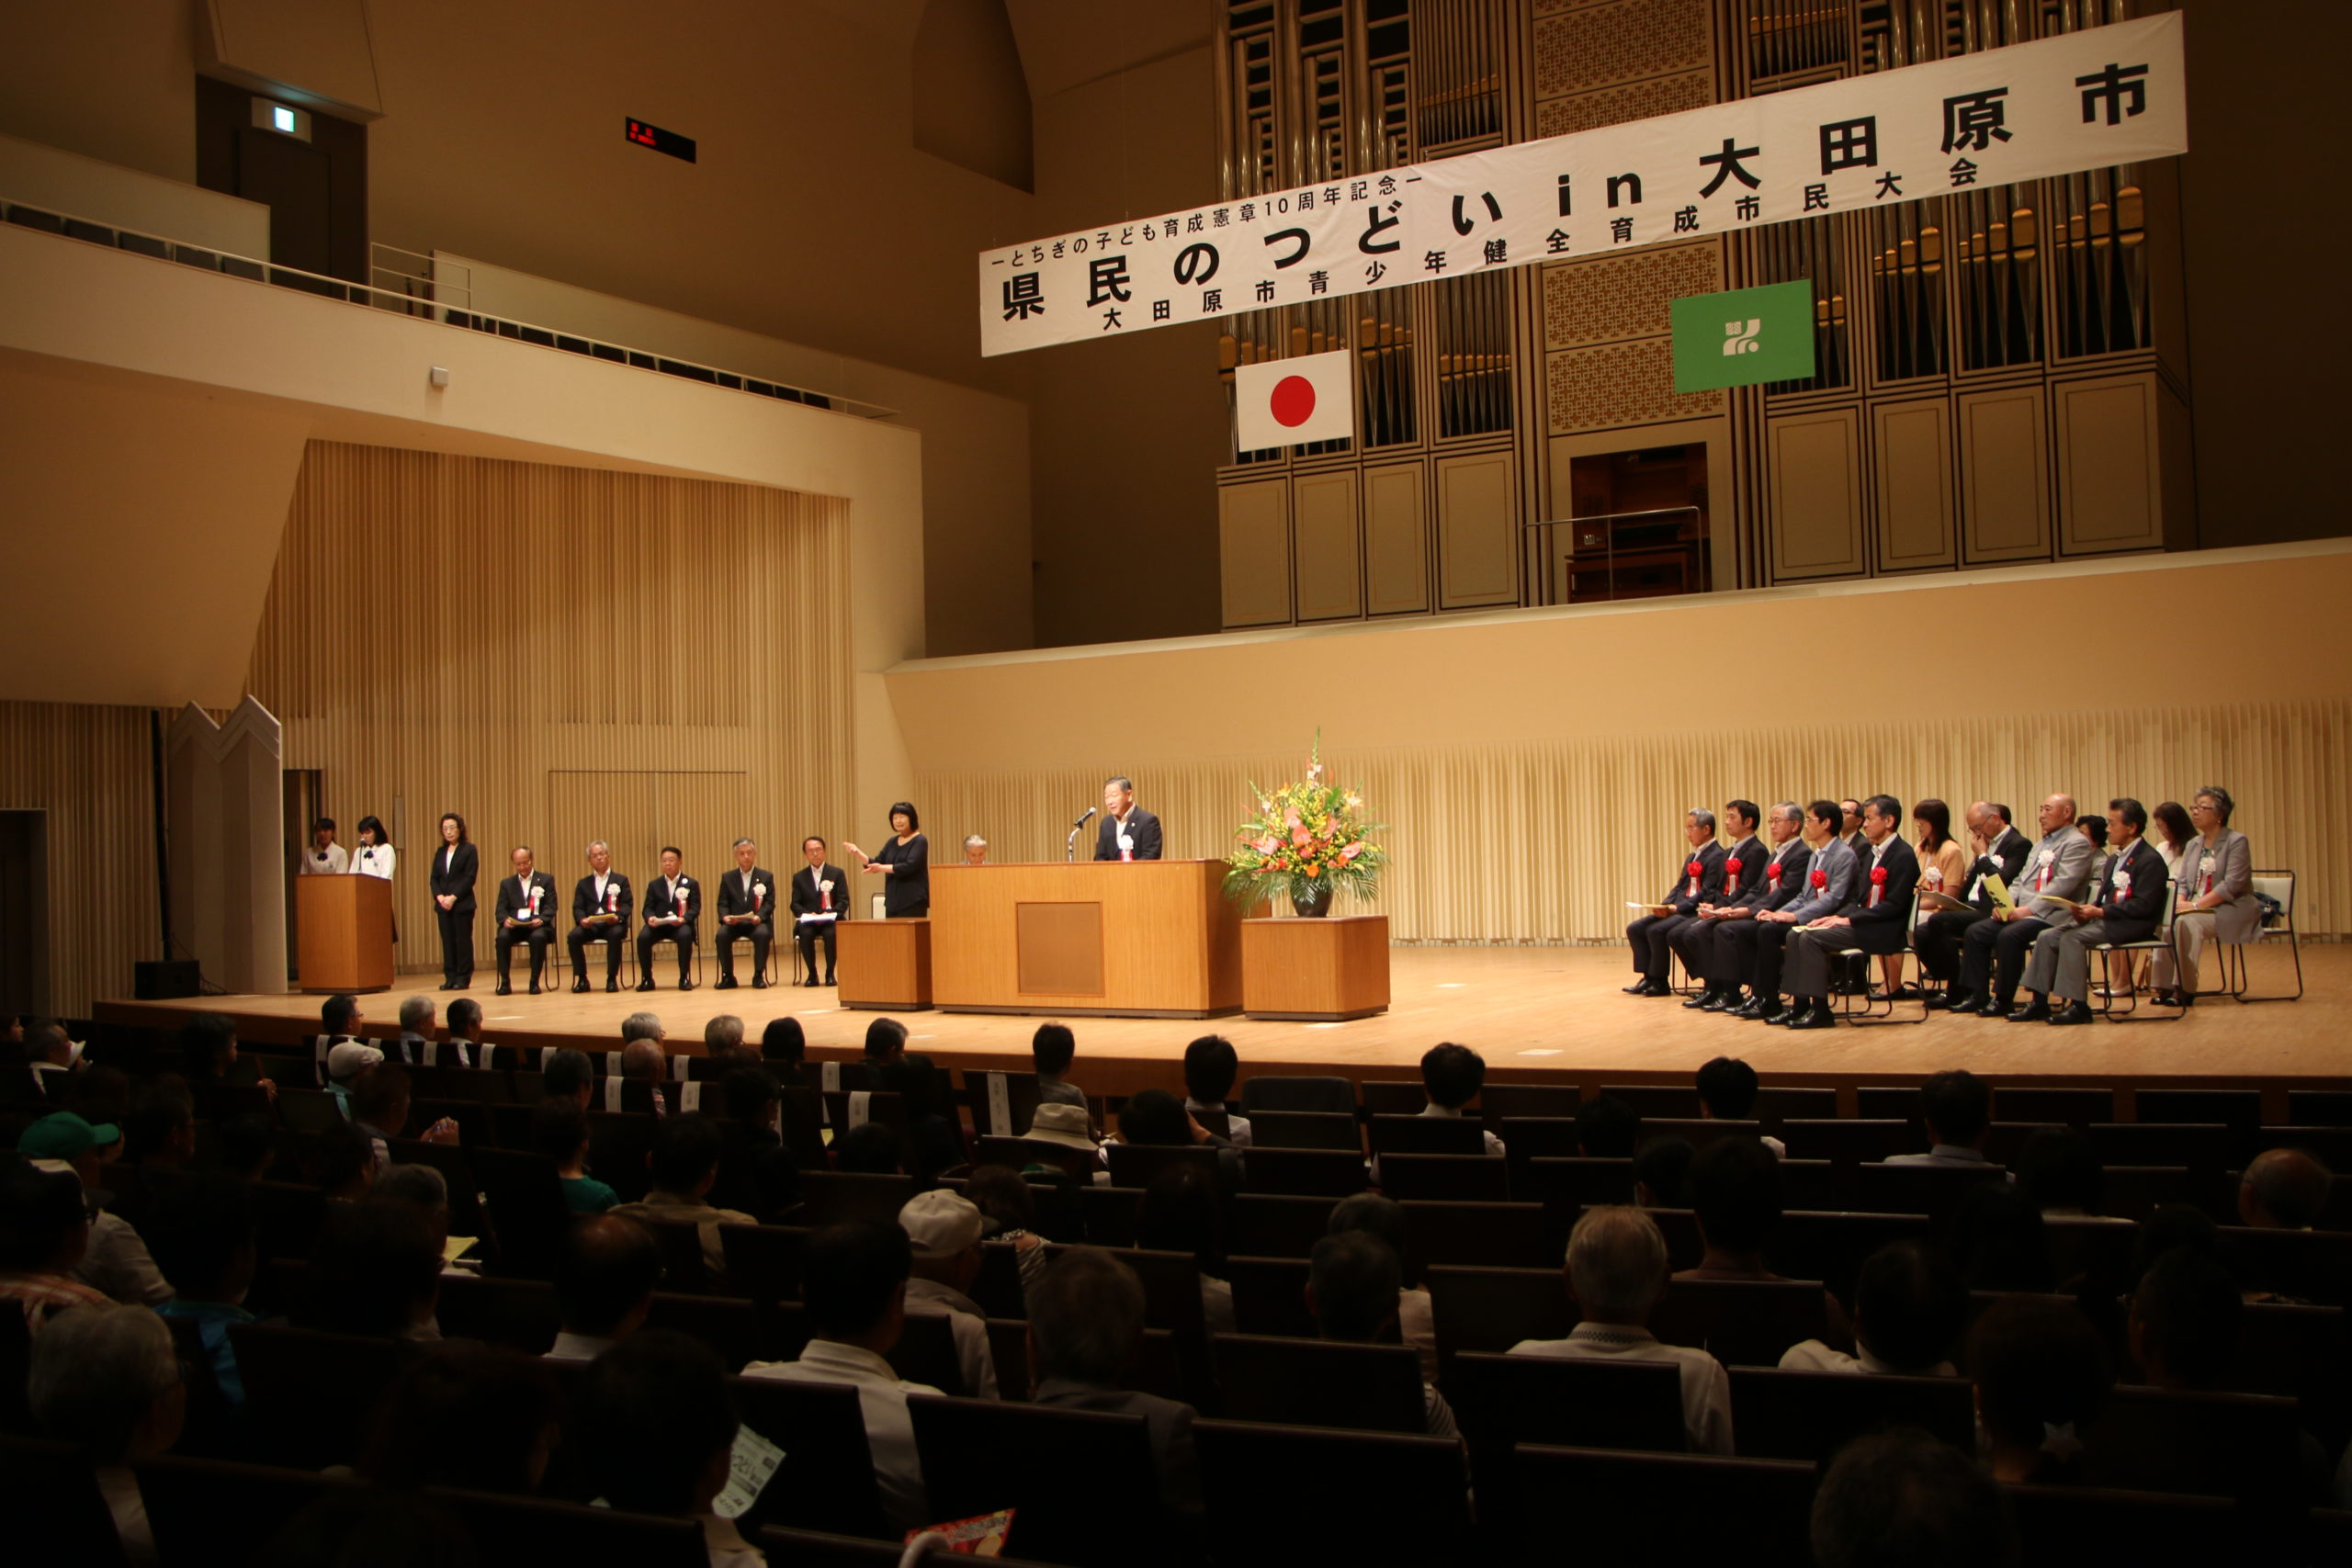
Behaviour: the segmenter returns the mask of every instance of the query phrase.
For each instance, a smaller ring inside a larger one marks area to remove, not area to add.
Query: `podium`
[[[1251,919],[1243,923],[1244,1011],[1252,1019],[1330,1021],[1355,1020],[1387,1010],[1390,1001],[1388,919],[1383,915],[1304,919]]]
[[[356,993],[390,989],[394,979],[391,930],[391,885],[387,879],[365,874],[296,876],[298,988],[310,993]]]
[[[1240,911],[1222,892],[1226,865],[1221,860],[933,866],[931,912],[933,1001],[944,1011],[1196,1018],[1236,1012],[1241,1008]]]
[[[927,918],[842,920],[836,923],[838,1004],[847,1010],[923,1010],[933,1006],[932,923]]]

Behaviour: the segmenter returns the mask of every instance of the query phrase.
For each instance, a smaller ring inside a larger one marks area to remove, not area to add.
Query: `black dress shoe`
[[[496,985],[494,995],[504,997],[511,994],[511,987],[508,982],[503,980]]]
[[[1645,976],[1633,985],[1620,988],[1625,994],[1633,996],[1647,995],[1650,983]]]
[[[1948,988],[1941,998],[1930,1003],[1939,1009],[1958,1013],[1972,1012],[1981,1006],[1984,998],[1976,994],[1958,987]]]
[[[1836,1016],[1826,999],[1816,1001],[1801,1013],[1792,1017],[1787,1026],[1792,1030],[1811,1030],[1834,1028],[1837,1023]]]
[[[828,973],[821,983],[824,987],[834,987],[838,985],[833,974]]]
[[[2008,1014],[2007,1021],[2027,1023],[2045,1021],[2049,1018],[2051,1010],[2047,999],[2039,998],[2027,1005]]]
[[[754,976],[752,985],[752,988],[767,988],[768,983],[763,974]]]
[[[1666,998],[1675,995],[1673,987],[1661,979],[1647,982],[1642,995],[1651,998]]]
[[[1681,1004],[1684,1009],[1695,1010],[1711,1008],[1717,1000],[1718,993],[1710,987],[1696,996],[1685,998]]]
[[[724,975],[716,982],[715,988],[719,989],[736,988],[738,984],[736,978],[731,975]]]
[[[1964,1010],[1983,1018],[2005,1018],[2013,1008],[2013,1004],[1996,998],[1988,998],[1975,1008]]]
[[[1778,997],[1761,998],[1746,1016],[1769,1024],[1778,1022],[1785,1016],[1787,1010]]]
[[[1735,1013],[1744,1006],[1744,998],[1737,989],[1713,993],[1703,1005],[1702,1010],[1718,1013]]]
[[[529,983],[528,994],[535,996],[540,995],[542,991],[541,984],[535,980]]]
[[[683,993],[695,988],[698,983],[682,975],[676,988]]]
[[[642,978],[637,985],[635,989],[639,992],[650,992],[656,989],[655,982],[649,978]]]
[[[571,988],[574,994],[586,994],[590,988],[589,983],[584,976],[576,976]]]
[[[2047,1021],[2051,1025],[2082,1025],[2096,1022],[2096,1016],[2085,1001],[2071,1001],[2064,1009],[2052,1014]]]
[[[458,986],[453,982],[445,980],[437,988],[445,992],[458,989]]]
[[[801,988],[816,988],[819,985],[819,981],[813,974],[795,984]]]
[[[620,985],[616,977],[608,977],[605,989],[608,994],[615,994],[619,992],[621,988]]]

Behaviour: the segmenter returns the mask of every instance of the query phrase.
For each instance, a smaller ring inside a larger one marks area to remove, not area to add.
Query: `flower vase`
[[[1303,918],[1320,918],[1329,915],[1334,889],[1329,881],[1320,879],[1295,879],[1289,884],[1288,892],[1295,914]]]

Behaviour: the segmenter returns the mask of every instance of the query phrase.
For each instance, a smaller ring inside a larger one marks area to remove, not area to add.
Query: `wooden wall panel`
[[[1427,468],[1419,462],[1373,467],[1364,470],[1364,540],[1367,613],[1376,615],[1426,612],[1430,607],[1425,488]]]
[[[2061,552],[2069,555],[2164,547],[2163,480],[2159,467],[2160,415],[2154,374],[2148,373],[2061,384],[2054,389]]]
[[[1767,426],[1772,576],[1781,581],[1857,574],[1864,570],[1860,410],[1849,408],[1769,420]]]
[[[1284,624],[1292,619],[1287,482],[1281,478],[1221,487],[1218,491],[1224,626],[1228,628]]]
[[[1436,466],[1441,609],[1518,604],[1518,570],[1521,548],[1512,453],[1506,451],[1438,458]]]
[[[1295,574],[1297,617],[1301,622],[1357,617],[1363,611],[1362,539],[1358,501],[1358,470],[1351,468],[1299,476],[1293,480]]]
[[[307,452],[254,648],[248,687],[285,725],[285,767],[321,769],[326,810],[346,824],[370,811],[385,818],[404,857],[395,896],[405,969],[437,964],[424,869],[441,811],[459,811],[482,851],[486,881],[524,841],[567,891],[590,836],[613,840],[616,864],[640,885],[655,871],[649,850],[666,837],[705,873],[728,863],[728,843],[749,832],[775,864],[805,831],[837,839],[882,828],[852,820],[847,505],[839,500],[754,487],[315,442]],[[623,779],[600,796],[598,774],[662,774],[646,788]],[[485,902],[476,938],[485,955],[492,935]]]
[[[94,998],[130,994],[135,961],[161,957],[148,708],[0,702],[0,808],[46,812],[47,880],[44,908],[35,913],[49,924],[49,993],[44,1005],[54,1015],[85,1017]],[[7,998],[1,1005],[42,1006],[40,998]]]
[[[1953,566],[1956,558],[1954,482],[1949,402],[1941,398],[1872,407],[1877,458],[1874,468],[1879,570],[1890,571]]]
[[[2050,557],[2051,531],[2044,389],[2036,385],[1996,390],[1964,393],[1958,399],[1960,431],[1964,558],[1968,565]]]

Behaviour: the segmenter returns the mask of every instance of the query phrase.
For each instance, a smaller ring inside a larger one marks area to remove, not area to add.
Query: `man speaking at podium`
[[[1107,780],[1103,792],[1103,820],[1099,830],[1095,861],[1157,861],[1162,857],[1161,824],[1154,815],[1135,806],[1133,781],[1122,775]]]

